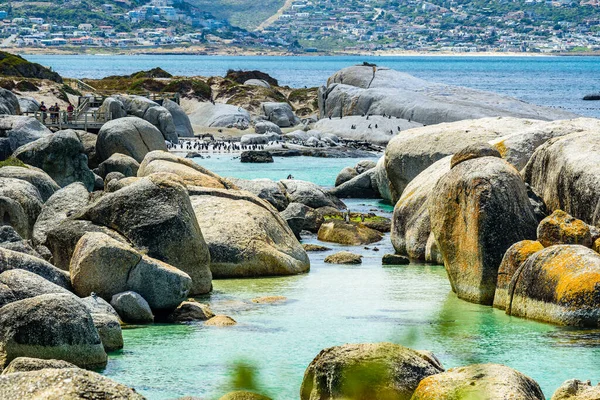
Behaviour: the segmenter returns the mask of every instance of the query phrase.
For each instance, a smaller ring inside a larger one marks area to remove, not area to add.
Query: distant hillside
[[[228,20],[232,25],[251,30],[255,29],[259,24],[273,15],[285,4],[285,0],[263,0],[259,1],[239,0],[188,0],[188,2],[208,11],[209,11],[218,18]]]

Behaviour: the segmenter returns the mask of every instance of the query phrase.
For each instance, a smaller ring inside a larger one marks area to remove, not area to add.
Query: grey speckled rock
[[[129,240],[135,248],[143,249],[148,256],[167,263],[188,274],[194,280],[190,294],[202,294],[211,291],[210,253],[195,216],[186,187],[175,174],[152,174],[133,183],[117,191],[105,195],[78,214],[77,219],[90,221],[95,224],[111,228],[119,232]]]
[[[77,369],[45,369],[38,371],[11,374],[0,377],[0,398],[9,399],[23,399],[28,398],[43,399],[79,400],[88,396],[92,393],[101,393],[103,398],[118,400],[144,400],[144,398],[132,389],[108,379],[97,373],[76,368]]]
[[[453,289],[461,299],[482,304],[492,305],[496,286],[498,269],[504,254],[511,245],[521,240],[535,239],[537,222],[527,196],[527,191],[520,175],[508,162],[495,157],[482,157],[460,163],[439,179],[429,197],[429,210],[431,221],[431,227],[440,250]]]
[[[20,179],[0,177],[0,208],[4,217],[4,223],[13,227],[22,238],[29,239],[32,237],[33,226],[41,211],[43,202],[40,194],[36,187],[30,183]]]
[[[301,120],[297,117],[296,117],[290,105],[286,103],[278,103],[268,102],[261,104],[261,108],[263,113],[267,118],[267,119],[275,124],[280,127],[289,127],[297,125]]]
[[[128,291],[120,293],[114,295],[111,300],[111,304],[119,314],[124,321],[135,323],[149,323],[153,322],[154,318],[150,307],[143,297],[132,291]]]
[[[210,267],[214,276],[224,278],[299,274],[309,270],[310,263],[307,255],[289,227],[272,206],[248,192],[229,190],[195,188],[190,190],[191,202],[211,255]]]
[[[164,138],[161,132],[152,124],[140,118],[134,117],[125,117],[105,123],[99,132],[96,147],[99,161],[101,162],[109,158],[112,154],[119,153],[128,155],[140,163],[148,152],[156,150],[167,150]]]
[[[82,143],[75,131],[71,130],[64,130],[22,146],[15,151],[14,156],[27,164],[40,168],[46,172],[59,186],[63,187],[75,182],[82,182],[90,192],[94,187],[94,176],[87,164],[87,157]]]
[[[2,375],[20,372],[28,372],[51,368],[52,369],[77,368],[77,366],[71,363],[61,360],[32,358],[30,357],[17,357],[11,361],[9,365],[2,371]]]
[[[15,358],[24,356],[37,358],[65,360],[81,367],[90,368],[100,368],[106,366],[107,358],[97,330],[90,315],[82,304],[73,295],[47,294],[14,302],[6,305],[0,309],[0,366],[5,367]]]
[[[22,116],[0,115],[0,132],[3,132],[0,138],[0,142],[5,144],[1,147],[7,146],[8,151],[4,152],[4,157],[2,159],[6,158],[19,147],[36,140],[52,134],[52,132],[37,120],[32,117]]]
[[[0,168],[0,177],[19,179],[29,182],[37,188],[39,192],[43,202],[45,202],[60,188],[49,175],[42,170],[31,167],[30,168],[13,166],[8,166]]]
[[[70,281],[68,273],[57,268],[51,264],[39,258],[29,255],[2,248],[0,248],[0,272],[8,271],[14,269],[20,269],[34,273],[51,282],[66,289],[71,289]]]
[[[411,400],[428,400],[449,399],[460,393],[460,398],[467,399],[501,400],[510,399],[546,400],[539,386],[534,380],[511,368],[496,364],[476,364],[463,367],[452,368],[445,372],[424,378],[419,384]]]
[[[402,132],[411,129],[421,127],[423,124],[413,121],[409,121],[399,118],[390,118],[379,115],[370,115],[369,117],[356,115],[349,115],[342,118],[337,117],[330,119],[326,117],[317,121],[314,128],[324,133],[333,134],[343,139],[352,140],[365,141],[381,145],[386,145],[393,137]]]
[[[33,241],[37,244],[42,244],[46,242],[48,232],[56,227],[70,215],[84,207],[88,204],[90,195],[85,186],[81,183],[77,182],[69,185],[59,190],[51,196],[43,206],[41,212],[38,217],[33,228]]]
[[[8,90],[0,87],[0,114],[12,115],[16,115],[21,114],[21,112],[19,100],[15,94]]]
[[[236,178],[228,178],[227,180],[231,182],[240,189],[248,191],[262,199],[268,202],[279,211],[285,210],[289,204],[289,201],[286,196],[286,192],[285,188],[281,183],[273,181],[269,179],[258,179],[248,180]]]
[[[327,206],[339,209],[346,209],[346,205],[340,200],[327,192],[319,186],[310,182],[298,180],[282,180],[281,183],[284,187],[286,191],[286,195],[290,203],[294,202],[303,204],[309,207],[314,208],[324,207]]]
[[[477,158],[484,157],[494,157],[501,158],[499,151],[486,142],[480,142],[471,144],[460,150],[453,155],[451,161],[451,169],[462,162]]]
[[[72,293],[64,288],[55,284],[44,278],[34,273],[20,269],[13,269],[0,273],[0,283],[4,284],[10,289],[14,296],[15,301],[21,300],[45,294],[61,294],[72,295]]]
[[[212,105],[209,101],[204,103],[200,103],[189,116],[190,121],[193,126],[208,127],[234,127],[240,129],[246,129],[249,127],[251,118],[249,112],[240,107],[232,105],[217,103]]]
[[[452,155],[470,145],[477,143],[490,141],[515,132],[524,130],[544,122],[513,118],[484,118],[484,119],[460,121],[451,123],[446,123],[408,130],[396,135],[387,146],[385,152],[385,167],[390,187],[393,203],[399,199],[407,185],[420,173],[435,162],[447,156]]]
[[[177,137],[194,137],[194,132],[189,118],[185,112],[180,105],[175,102],[168,99],[164,99],[162,105],[166,109],[170,112],[175,126]]]
[[[319,104],[321,117],[346,115],[390,115],[428,125],[478,118],[506,116],[544,120],[551,120],[575,118],[576,114],[554,109],[532,105],[516,99],[488,92],[426,81],[407,74],[383,67],[353,66],[338,71],[328,79],[327,86],[320,89]]]
[[[140,165],[136,160],[129,156],[120,153],[116,153],[111,155],[108,159],[100,163],[98,167],[98,173],[102,178],[106,178],[107,175],[112,172],[118,172],[122,173],[126,177],[133,177],[137,176]]]
[[[276,124],[272,122],[268,121],[260,121],[262,122],[257,122],[255,125],[255,133],[260,134],[264,134],[268,132],[272,132],[281,135],[282,131],[280,127]]]
[[[428,201],[438,180],[450,170],[450,155],[433,164],[422,172],[409,183],[394,208],[391,231],[391,240],[396,253],[407,256],[412,259],[421,261],[436,262],[437,260],[427,257],[428,251],[428,244],[433,244],[434,239],[430,243],[431,227]]]
[[[90,221],[76,220],[69,218],[59,223],[58,225],[50,229],[47,233],[45,244],[52,254],[52,262],[58,268],[68,271],[74,250],[78,242],[83,235],[88,232],[101,232],[123,243],[129,243],[126,239],[115,231],[107,227],[94,224]]]
[[[122,331],[119,318],[111,314],[97,313],[92,313],[91,315],[94,325],[98,331],[100,337],[105,351],[108,352],[115,351],[123,348],[124,344],[122,335]]]
[[[131,115],[143,119],[147,121],[159,129],[165,140],[175,143],[178,143],[178,138],[175,125],[171,114],[166,108],[161,106],[157,103],[143,96],[129,95],[119,95],[114,97],[122,103],[128,115]]]
[[[592,386],[590,381],[583,382],[576,379],[572,379],[564,382],[554,393],[551,400],[596,400],[600,398],[600,385]]]
[[[98,113],[105,116],[110,119],[115,119],[122,118],[127,116],[127,112],[123,103],[118,99],[114,97],[107,97],[99,108]]]
[[[336,398],[353,399],[384,399],[391,398],[401,400],[410,400],[421,379],[444,371],[434,356],[391,343],[373,343],[371,344],[348,344],[322,350],[309,365],[305,373],[300,391],[300,400],[312,400]],[[365,383],[365,375],[369,377]],[[364,385],[356,384],[364,381]]]
[[[589,224],[596,225],[600,223],[600,162],[600,131],[589,132],[584,131],[551,139],[537,149],[523,170],[524,179],[544,201],[549,212],[559,209]]]

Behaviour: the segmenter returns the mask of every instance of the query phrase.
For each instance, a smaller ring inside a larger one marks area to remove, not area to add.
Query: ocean
[[[562,108],[585,116],[600,117],[600,102],[582,101],[583,97],[587,94],[600,92],[600,57],[554,56],[527,57],[463,56],[379,56],[207,56],[185,55],[124,55],[112,56],[90,55],[25,55],[27,59],[52,68],[63,76],[78,78],[100,78],[111,75],[122,75],[159,66],[174,75],[187,76],[224,76],[228,69],[260,70],[269,74],[278,80],[280,84],[292,87],[310,87],[324,85],[328,77],[342,68],[366,61],[408,73],[423,79],[494,92],[515,97],[527,102],[545,106]]]

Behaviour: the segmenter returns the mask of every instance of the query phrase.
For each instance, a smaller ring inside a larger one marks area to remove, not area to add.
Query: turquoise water
[[[295,179],[310,181],[325,187],[333,187],[338,173],[345,167],[354,167],[358,161],[368,159],[376,162],[379,157],[365,158],[324,158],[302,157],[274,157],[274,163],[263,164],[241,163],[238,156],[226,155],[214,155],[209,158],[194,158],[194,161],[213,172],[224,177],[234,177],[246,179],[267,178],[276,181],[286,179],[291,173]]]
[[[600,57],[483,57],[465,56],[439,57],[417,56],[394,57],[340,56],[327,57],[321,56],[300,57],[236,56],[155,55],[105,56],[79,55],[25,55],[27,59],[51,67],[64,76],[98,78],[111,75],[127,74],[159,66],[175,75],[190,76],[223,76],[228,69],[260,70],[269,73],[282,84],[294,87],[317,86],[325,84],[328,77],[339,69],[366,61],[409,73],[424,79],[496,92],[514,97],[536,104],[562,108],[584,115],[600,117],[600,102],[583,102],[582,97],[587,94],[600,91]]]
[[[461,301],[452,293],[443,267],[422,265],[387,267],[381,265],[381,255],[394,251],[387,235],[383,241],[367,248],[330,245],[332,252],[311,253],[311,271],[307,274],[291,277],[214,281],[214,293],[198,300],[209,303],[215,312],[230,315],[239,322],[237,326],[224,328],[206,327],[200,323],[184,325],[153,325],[138,329],[124,330],[125,349],[111,356],[104,374],[120,382],[134,387],[151,400],[170,399],[186,394],[214,400],[231,389],[234,366],[242,361],[255,366],[260,390],[274,399],[297,399],[304,371],[312,359],[324,348],[351,342],[389,341],[414,348],[432,350],[447,368],[479,362],[492,362],[508,365],[534,378],[541,386],[548,398],[563,381],[573,378],[599,380],[600,374],[600,331],[567,329],[508,316],[498,310]],[[285,172],[298,177],[305,171],[324,171],[324,175],[314,175],[312,180],[329,184],[332,170],[354,165],[356,160],[337,160],[302,158],[290,158]],[[323,263],[324,256],[340,249],[347,249],[364,255],[363,264],[358,266],[340,266]],[[243,177],[248,173],[247,166],[211,158],[215,172]],[[382,207],[378,200],[347,200],[350,210],[363,211],[379,208],[381,215],[390,215],[391,207]],[[271,295],[285,296],[289,300],[283,304],[257,305],[250,302],[252,298]],[[271,166],[253,166],[252,177],[274,176],[278,160]],[[318,243],[314,236],[305,238],[306,243]]]

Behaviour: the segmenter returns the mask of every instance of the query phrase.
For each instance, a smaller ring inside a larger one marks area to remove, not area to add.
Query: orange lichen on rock
[[[575,218],[561,210],[555,210],[552,214],[541,221],[537,229],[538,241],[545,247],[560,244],[579,244],[588,247],[592,247],[592,238],[590,228],[584,221]]]

